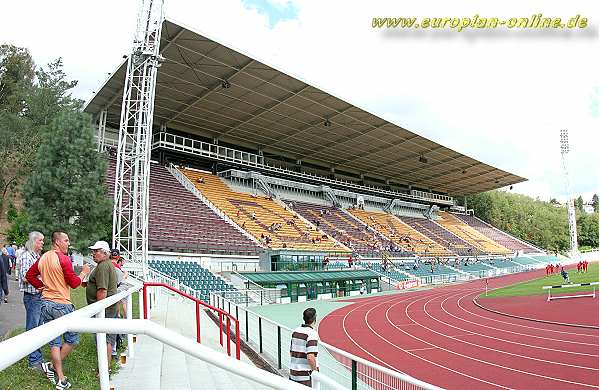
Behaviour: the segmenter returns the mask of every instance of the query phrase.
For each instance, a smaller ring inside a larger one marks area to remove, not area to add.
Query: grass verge
[[[97,366],[97,357],[95,336],[91,334],[80,334],[81,342],[63,362],[63,370],[75,389],[88,390],[99,390],[99,381],[96,376]],[[54,387],[40,371],[29,369],[26,356],[15,364],[0,372],[0,390],[37,390],[54,389]],[[79,288],[71,291],[71,297],[76,309],[86,306],[85,295],[85,289]],[[133,315],[136,319],[139,311],[137,293],[133,297]],[[50,351],[47,345],[41,349],[45,359],[50,362]],[[9,333],[9,338],[23,332],[24,328],[18,328]],[[113,361],[112,372],[118,372],[118,365]]]
[[[560,285],[565,284],[563,278],[558,273],[550,276],[546,276],[536,279],[489,291],[488,295],[485,297],[484,292],[480,297],[481,299],[495,297],[526,296],[547,294],[547,290],[542,289],[543,286],[554,285]],[[587,273],[577,273],[576,268],[568,270],[568,272],[571,284],[591,282],[599,282],[599,267],[590,265]],[[553,289],[552,294],[572,293],[593,291],[593,286],[584,286],[582,287],[575,287],[564,289]]]

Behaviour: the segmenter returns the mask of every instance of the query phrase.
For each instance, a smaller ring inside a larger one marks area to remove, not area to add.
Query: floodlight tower
[[[564,172],[566,194],[568,198],[567,203],[568,213],[569,231],[571,250],[571,257],[576,260],[579,256],[578,251],[577,238],[576,219],[574,203],[572,198],[567,163],[567,155],[569,151],[568,129],[564,129],[560,131],[561,150],[562,164]]]
[[[162,59],[159,52],[163,14],[163,0],[141,0],[141,5],[137,17],[137,25],[131,53],[128,59],[120,122],[114,197],[113,224],[113,247],[119,248],[122,254],[129,262],[129,268],[133,271],[142,272],[145,280],[147,273],[148,228],[150,160],[151,143],[157,70]]]

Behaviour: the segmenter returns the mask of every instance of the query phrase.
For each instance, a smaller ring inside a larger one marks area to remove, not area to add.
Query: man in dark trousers
[[[117,293],[117,276],[115,268],[110,259],[111,250],[107,242],[103,241],[97,241],[94,245],[89,247],[92,251],[93,258],[97,265],[95,269],[91,273],[86,288],[86,299],[88,304],[92,304],[98,301],[111,296]],[[116,334],[107,334],[106,337],[108,362],[111,362],[112,345],[116,344]],[[105,318],[116,318],[117,308],[116,303],[105,309]]]

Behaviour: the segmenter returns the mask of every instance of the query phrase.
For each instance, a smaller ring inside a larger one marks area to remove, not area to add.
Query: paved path
[[[18,282],[14,280],[14,275],[8,275],[9,283],[9,289],[8,304],[0,303],[0,339],[4,339],[7,334],[8,333],[15,328],[20,327],[24,327],[25,323],[25,312],[22,300],[23,293],[19,291]]]

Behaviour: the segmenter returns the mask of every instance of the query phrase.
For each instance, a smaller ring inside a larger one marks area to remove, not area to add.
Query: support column
[[[105,109],[101,111],[100,112],[98,119],[98,129],[97,138],[98,144],[97,148],[98,152],[104,152],[105,150],[105,134],[106,124],[107,112]]]

